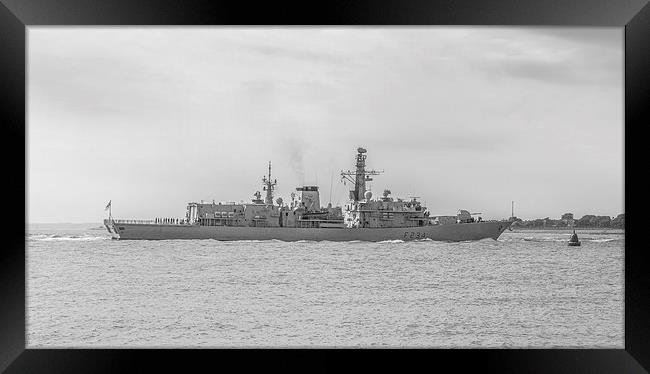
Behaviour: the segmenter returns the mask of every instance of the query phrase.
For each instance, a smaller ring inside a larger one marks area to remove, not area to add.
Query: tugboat
[[[355,170],[341,171],[341,180],[352,185],[347,205],[343,207],[321,206],[318,186],[300,186],[295,189],[296,193],[291,193],[291,201],[288,205],[280,198],[274,201],[273,194],[277,181],[271,178],[271,163],[268,169],[268,177],[262,178],[266,199],[258,190],[253,196],[252,202],[188,203],[186,216],[182,218],[168,218],[149,220],[121,220],[113,218],[108,204],[109,216],[103,223],[113,238],[122,240],[133,239],[155,240],[160,239],[268,240],[297,241],[301,240],[322,241],[354,241],[418,240],[425,239],[444,241],[461,241],[491,238],[495,240],[512,224],[512,220],[475,220],[467,210],[460,210],[456,216],[430,216],[428,209],[413,197],[409,200],[390,197],[391,191],[386,189],[380,198],[373,198],[372,193],[366,187],[366,183],[383,171],[366,170],[366,149],[359,147],[357,151]]]

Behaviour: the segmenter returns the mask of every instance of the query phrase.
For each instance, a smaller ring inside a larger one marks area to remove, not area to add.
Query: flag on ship
[[[109,202],[105,208],[105,210],[109,210],[109,209],[111,206],[111,201],[113,200],[109,200]]]

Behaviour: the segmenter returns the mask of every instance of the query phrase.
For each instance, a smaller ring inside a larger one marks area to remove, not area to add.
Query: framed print
[[[5,184],[11,213],[6,220],[6,244],[1,263],[2,317],[0,368],[9,373],[147,371],[155,361],[175,370],[217,361],[239,369],[331,371],[369,369],[414,370],[422,365],[454,365],[457,371],[529,372],[646,372],[650,368],[646,258],[638,231],[641,210],[635,196],[643,170],[639,131],[647,121],[650,8],[645,1],[513,2],[412,2],[249,5],[225,2],[1,1],[4,153],[12,174]],[[16,234],[23,218],[24,241]]]

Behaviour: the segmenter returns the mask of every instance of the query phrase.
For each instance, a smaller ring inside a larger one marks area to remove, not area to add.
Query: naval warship
[[[349,200],[343,207],[321,206],[318,186],[309,185],[297,187],[291,194],[291,201],[286,203],[280,198],[273,200],[277,179],[271,179],[271,166],[269,162],[268,175],[262,178],[263,190],[267,193],[264,200],[258,190],[250,203],[206,203],[189,202],[185,218],[142,220],[132,220],[114,219],[109,210],[109,216],[103,224],[114,239],[126,240],[139,239],[150,240],[173,239],[211,239],[227,241],[237,240],[326,241],[365,241],[410,240],[465,241],[491,238],[495,240],[512,224],[512,220],[489,220],[475,219],[468,210],[459,210],[456,215],[444,216],[434,216],[415,198],[392,198],[390,190],[384,190],[381,197],[373,198],[371,191],[366,189],[366,183],[383,171],[366,170],[367,150],[358,147],[356,157],[356,170],[341,171],[341,180],[345,183],[349,182],[353,188],[349,193]]]

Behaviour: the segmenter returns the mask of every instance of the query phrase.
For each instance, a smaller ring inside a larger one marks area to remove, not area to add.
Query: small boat
[[[568,246],[580,246],[581,244],[575,231],[575,229],[574,228],[573,233],[569,241],[568,242]]]

